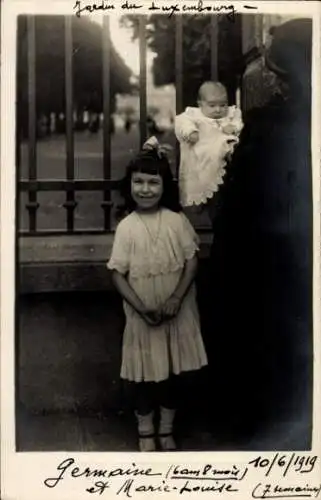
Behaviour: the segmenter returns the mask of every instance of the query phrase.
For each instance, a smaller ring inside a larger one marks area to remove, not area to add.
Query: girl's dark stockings
[[[162,406],[171,409],[176,409],[176,388],[177,382],[174,375],[168,379],[157,383],[155,382],[142,382],[134,384],[134,402],[135,410],[141,415],[146,415],[152,412],[156,406]]]

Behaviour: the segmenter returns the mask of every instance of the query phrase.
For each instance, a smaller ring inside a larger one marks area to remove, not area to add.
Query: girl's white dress
[[[128,274],[129,283],[146,306],[152,309],[160,308],[171,295],[179,282],[186,261],[192,258],[198,250],[198,238],[190,223],[183,213],[177,213],[164,208],[153,214],[144,214],[133,212],[120,222],[116,231],[111,257],[107,265],[108,269],[114,269],[123,274]],[[196,370],[207,364],[207,358],[201,334],[198,310],[196,300],[195,286],[193,284],[184,299],[179,312],[176,317],[156,327],[149,326],[131,306],[124,300],[124,307],[126,322],[123,339],[121,377],[131,381],[161,381],[167,379],[170,373],[178,374],[185,371]]]
[[[225,117],[218,119],[213,119],[205,116],[199,108],[187,107],[185,111],[176,117],[175,124],[176,137],[180,143],[180,155],[179,184],[181,204],[184,206],[199,205],[207,202],[208,198],[212,198],[214,193],[218,191],[220,185],[223,184],[223,178],[225,174],[226,158],[227,153],[231,152],[238,141],[238,136],[243,126],[241,112],[236,106],[230,106]],[[197,143],[193,144],[189,144],[186,140],[189,135],[195,131],[199,132],[199,139]],[[232,125],[234,130],[232,134],[227,134],[222,130],[228,125]]]

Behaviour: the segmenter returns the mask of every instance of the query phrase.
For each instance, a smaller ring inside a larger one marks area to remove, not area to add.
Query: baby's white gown
[[[146,306],[152,309],[160,307],[171,295],[179,282],[186,261],[194,256],[198,249],[197,235],[189,222],[183,213],[178,213],[162,208],[157,214],[138,214],[134,212],[121,221],[117,228],[111,257],[107,265],[109,269],[115,269],[123,274],[128,273],[129,283]],[[149,326],[129,304],[124,301],[124,309],[126,320],[123,340],[121,378],[136,382],[147,381],[161,381],[167,379],[170,373],[178,374],[185,371],[196,370],[207,364],[207,358],[201,334],[195,288],[193,284],[184,299],[178,315],[174,318],[156,327]],[[155,239],[151,237],[156,217],[160,217],[159,227]]]
[[[176,134],[180,143],[181,153],[179,175],[180,198],[183,206],[199,205],[207,202],[219,189],[225,175],[226,157],[227,153],[232,151],[238,139],[237,135],[228,135],[222,132],[221,128],[230,123],[235,124],[237,130],[241,130],[242,126],[241,115],[239,111],[235,106],[229,107],[227,116],[221,119],[217,120],[204,116],[199,108],[186,108],[185,112],[176,117],[175,128]],[[194,144],[187,143],[186,137],[194,131],[198,131],[199,135],[199,140]]]

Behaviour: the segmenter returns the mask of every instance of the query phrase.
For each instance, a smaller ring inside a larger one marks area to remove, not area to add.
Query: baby
[[[206,82],[201,85],[198,94],[198,108],[188,106],[185,111],[176,117],[175,124],[175,132],[180,145],[180,159],[179,182],[181,205],[186,206],[205,204],[218,190],[223,181],[227,159],[232,153],[235,146],[238,141],[238,137],[243,127],[241,111],[235,106],[228,106],[228,100],[226,88],[219,82]]]

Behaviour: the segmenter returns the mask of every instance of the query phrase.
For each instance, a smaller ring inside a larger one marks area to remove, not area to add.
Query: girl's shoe
[[[159,441],[160,447],[162,451],[175,451],[177,448],[175,441],[172,434],[159,434]]]
[[[160,421],[158,437],[159,437],[159,442],[160,446],[163,451],[173,451],[177,449],[172,433],[173,431],[173,423],[175,416],[175,410],[166,408],[161,406],[160,411]]]
[[[141,415],[136,412],[136,416],[138,423],[139,444],[139,448],[141,452],[150,452],[156,450],[155,438],[154,421],[154,411],[146,415]]]

